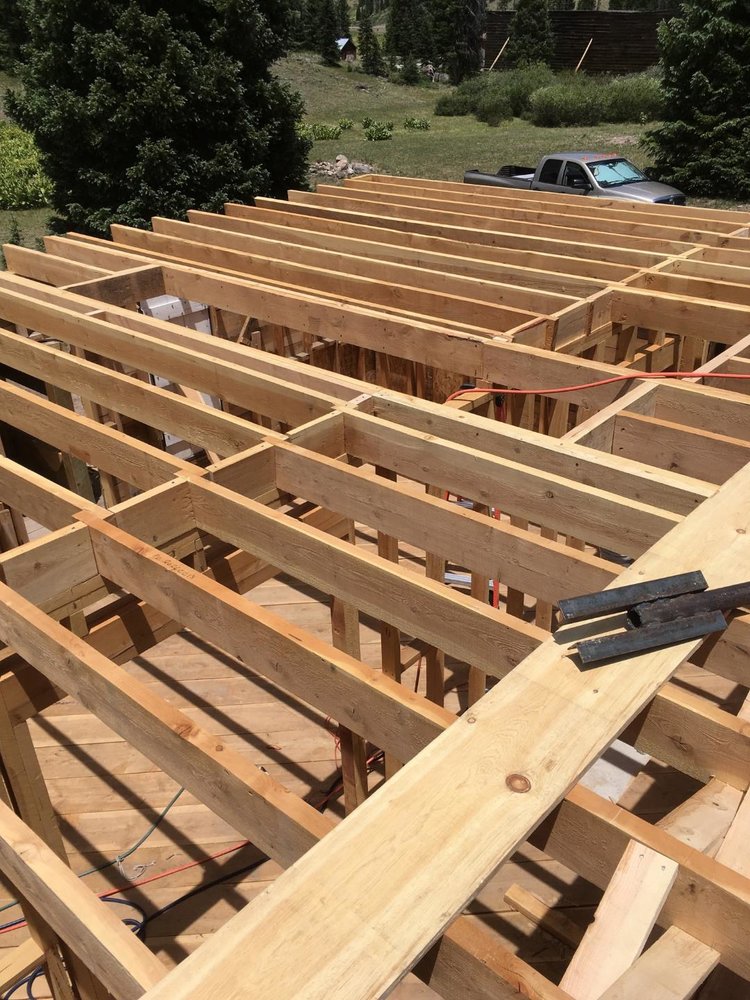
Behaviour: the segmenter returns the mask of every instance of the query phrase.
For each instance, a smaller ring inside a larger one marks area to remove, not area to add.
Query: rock
[[[350,161],[344,154],[339,154],[334,161],[317,161],[310,166],[309,173],[313,175],[330,177],[338,179],[344,179],[351,176],[374,173],[376,168],[370,164],[359,161]]]

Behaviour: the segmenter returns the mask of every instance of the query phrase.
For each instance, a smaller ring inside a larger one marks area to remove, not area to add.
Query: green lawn
[[[433,116],[434,106],[445,86],[405,87],[339,67],[327,68],[313,53],[296,53],[277,63],[276,72],[302,94],[306,107],[306,121],[333,124],[343,117],[357,121],[357,129],[342,133],[339,140],[315,142],[310,160],[332,160],[338,153],[373,164],[380,172],[438,179],[461,180],[465,169],[477,168],[494,171],[504,163],[535,164],[541,156],[560,150],[589,149],[615,152],[626,156],[640,167],[649,166],[649,158],[637,143],[650,126],[641,122],[590,127],[541,128],[519,118],[493,129],[471,117],[445,118]],[[366,142],[360,124],[363,116],[394,122],[396,129],[392,141]],[[706,207],[750,209],[749,205],[728,200],[691,198],[690,203]],[[426,117],[432,123],[430,132],[407,132],[402,127],[404,118],[409,116]],[[327,177],[323,183],[336,183]]]
[[[357,129],[343,133],[340,139],[315,142],[311,159],[331,160],[339,153],[371,163],[384,173],[460,180],[466,169],[477,167],[493,171],[505,163],[534,164],[541,156],[557,150],[586,148],[609,150],[626,155],[640,166],[646,166],[649,160],[636,144],[647,127],[640,123],[557,129],[539,128],[519,119],[492,128],[471,117],[446,118],[433,116],[435,104],[445,86],[405,87],[341,68],[326,68],[312,53],[297,53],[277,64],[277,74],[301,93],[305,102],[307,121],[333,124],[341,118],[350,118],[357,123]],[[394,122],[397,128],[391,141],[367,142],[359,123],[364,116]],[[430,132],[409,132],[403,129],[403,119],[410,116],[425,117],[432,123]]]

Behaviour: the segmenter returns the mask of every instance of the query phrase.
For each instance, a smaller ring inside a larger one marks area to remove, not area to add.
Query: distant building
[[[341,61],[355,62],[357,55],[357,48],[352,39],[350,38],[339,38],[336,43],[338,47]]]

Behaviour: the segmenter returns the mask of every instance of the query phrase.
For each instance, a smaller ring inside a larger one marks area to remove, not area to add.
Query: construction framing
[[[155,219],[153,233],[113,226],[113,241],[50,236],[45,254],[6,246],[7,272],[0,274],[0,430],[39,441],[60,456],[59,483],[0,454],[0,638],[5,644],[0,690],[0,869],[21,900],[31,935],[0,967],[4,989],[42,961],[53,997],[182,1000],[386,997],[411,971],[447,1000],[524,996],[539,1000],[744,996],[750,976],[750,797],[750,613],[739,611],[718,641],[690,642],[585,671],[575,661],[574,646],[593,626],[556,627],[553,604],[565,597],[700,568],[714,587],[750,578],[750,383],[721,378],[750,370],[750,219],[734,212],[610,203],[376,176],[251,207],[227,205],[225,216],[191,211],[188,223]],[[66,694],[73,697],[287,871],[199,949],[170,972],[72,872],[29,733],[29,720]],[[339,724],[347,817],[338,824],[147,688],[120,665],[185,628]],[[521,889],[512,905],[575,949],[557,985],[461,914],[493,874],[527,840],[603,890],[595,921],[584,931]],[[656,824],[577,783],[617,737],[698,783],[693,793]],[[281,572],[330,596],[331,634],[327,642],[252,601],[252,588]],[[742,698],[736,715],[673,680],[687,661],[737,686]],[[143,313],[162,294],[207,307],[214,337]],[[427,673],[425,697],[402,685],[402,633],[420,641]],[[446,656],[468,668],[468,691],[460,718],[444,706]],[[361,661],[359,615],[381,623],[382,668]],[[365,760],[373,747],[385,752],[386,783],[372,795]],[[447,564],[470,573],[468,593],[445,585]],[[398,563],[399,540],[423,554],[417,572]],[[359,524],[377,533],[377,554],[353,543]],[[640,378],[667,370],[692,373],[681,381]],[[499,607],[487,603],[487,579],[499,581]],[[91,469],[101,475],[102,501],[91,491]],[[29,542],[29,518],[48,532]],[[445,400],[468,381],[481,390]]]

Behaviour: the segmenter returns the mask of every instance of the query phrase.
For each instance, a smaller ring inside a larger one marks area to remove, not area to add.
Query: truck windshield
[[[630,162],[623,158],[604,161],[599,161],[587,164],[592,174],[602,188],[614,187],[647,180],[646,176]]]

